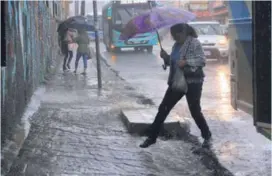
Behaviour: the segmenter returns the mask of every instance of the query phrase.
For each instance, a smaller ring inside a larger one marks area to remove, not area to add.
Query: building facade
[[[229,17],[229,13],[226,1],[221,0],[217,0],[215,1],[211,1],[210,4],[212,13],[211,11],[211,13],[214,20],[216,20],[222,24],[228,24]]]
[[[212,16],[210,6],[210,1],[206,0],[202,0],[204,1],[189,1],[185,6],[187,10],[195,14],[196,16],[196,20],[199,21],[208,21],[212,20]]]

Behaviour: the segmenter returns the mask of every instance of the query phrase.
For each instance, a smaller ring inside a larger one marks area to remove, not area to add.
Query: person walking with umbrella
[[[76,30],[74,29],[68,29],[65,36],[65,48],[64,52],[65,51],[64,55],[65,55],[63,63],[63,71],[65,71],[70,70],[70,63],[73,57],[73,49],[74,49],[76,44],[75,44],[73,40],[76,36]],[[66,47],[67,44],[67,49]]]
[[[64,59],[65,61],[63,65],[63,71],[67,70],[67,64],[66,62],[69,54],[67,54],[69,50],[68,46],[68,42],[64,41],[65,35],[69,27],[70,28],[75,29],[79,31],[80,36],[79,36],[72,40],[77,43],[78,43],[77,56],[76,55],[75,73],[77,72],[78,62],[81,57],[83,57],[84,65],[84,70],[83,74],[86,74],[87,64],[87,62],[89,50],[88,46],[89,42],[89,38],[86,32],[84,31],[94,31],[95,27],[87,21],[86,17],[82,16],[74,16],[69,18],[64,21],[59,25],[57,30],[59,34],[60,38],[60,43],[62,52],[65,56],[66,59]],[[70,58],[67,62],[69,63]]]
[[[190,112],[201,132],[201,134],[204,139],[203,146],[208,147],[212,136],[206,121],[201,111],[200,98],[201,100],[202,87],[204,80],[204,75],[203,68],[205,65],[205,56],[200,41],[196,38],[198,37],[196,32],[187,22],[195,19],[195,15],[192,13],[181,9],[170,7],[157,7],[152,9],[152,11],[148,11],[130,20],[122,31],[120,38],[122,40],[127,40],[137,34],[155,31],[162,28],[167,28],[171,25],[170,32],[175,41],[170,56],[165,52],[160,43],[161,51],[161,56],[164,61],[163,69],[166,70],[166,66],[170,66],[170,71],[168,81],[168,88],[162,101],[158,109],[158,112],[153,122],[148,131],[149,132],[148,137],[139,147],[145,148],[155,143],[160,131],[162,125],[171,110],[180,99],[185,95],[186,97]]]
[[[60,33],[59,31],[59,44],[61,51],[61,52],[64,56],[63,63],[63,72],[67,71],[67,62],[66,62],[69,55],[68,44],[68,42],[66,40],[68,29],[67,27],[66,29],[61,31]]]
[[[195,30],[192,27],[185,23],[182,23],[174,25],[170,28],[170,32],[175,42],[170,55],[168,55],[162,48],[160,55],[163,58],[166,65],[170,66],[170,71],[168,81],[169,86],[161,103],[154,121],[150,127],[148,138],[139,146],[142,148],[146,148],[155,143],[158,136],[161,128],[167,116],[171,110],[180,99],[185,95],[186,97],[190,112],[200,130],[201,130],[201,134],[204,139],[203,147],[209,146],[211,137],[211,133],[208,126],[206,121],[201,111],[201,104],[200,106],[202,88],[204,77],[203,67],[205,66],[205,57],[200,41],[196,38],[198,37]],[[173,80],[173,76],[177,70],[175,69],[182,69],[187,83],[188,89],[186,93],[177,91],[172,88]]]
[[[86,75],[87,65],[87,63],[89,55],[89,46],[90,40],[88,35],[86,31],[82,29],[79,29],[78,32],[79,32],[79,36],[74,39],[74,40],[78,45],[76,58],[75,65],[75,69],[74,73],[77,73],[78,65],[78,63],[81,57],[82,57],[84,66],[83,75]]]

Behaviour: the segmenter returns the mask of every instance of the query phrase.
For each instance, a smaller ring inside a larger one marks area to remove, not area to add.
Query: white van
[[[204,50],[205,56],[206,54],[207,59],[218,59],[216,60],[221,61],[224,59],[228,59],[229,53],[229,44],[227,39],[225,35],[224,34],[219,22],[213,21],[203,21],[199,22],[193,22],[187,23],[190,25],[195,29],[198,35],[198,38],[202,44]]]

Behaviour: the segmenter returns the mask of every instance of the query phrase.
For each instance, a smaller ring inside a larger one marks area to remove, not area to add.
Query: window
[[[54,18],[56,16],[58,16],[58,6],[56,2],[53,2],[53,14]]]
[[[45,1],[47,7],[49,7],[49,2],[47,1]]]
[[[196,31],[199,35],[222,35],[222,31],[219,24],[191,24],[191,25]]]
[[[116,25],[121,25],[122,27],[122,28],[134,17],[144,12],[148,9],[148,7],[144,8],[143,6],[136,6],[132,7],[120,7],[116,9],[115,17],[113,22],[115,26]]]

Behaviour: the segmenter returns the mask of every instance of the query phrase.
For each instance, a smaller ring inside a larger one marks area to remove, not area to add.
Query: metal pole
[[[97,67],[97,73],[98,85],[98,89],[101,89],[102,88],[101,73],[100,56],[99,38],[98,31],[98,25],[97,8],[97,1],[95,0],[93,0],[93,12],[95,28],[95,37],[96,51]]]
[[[81,15],[84,16],[85,16],[85,0],[82,0],[81,3]]]

